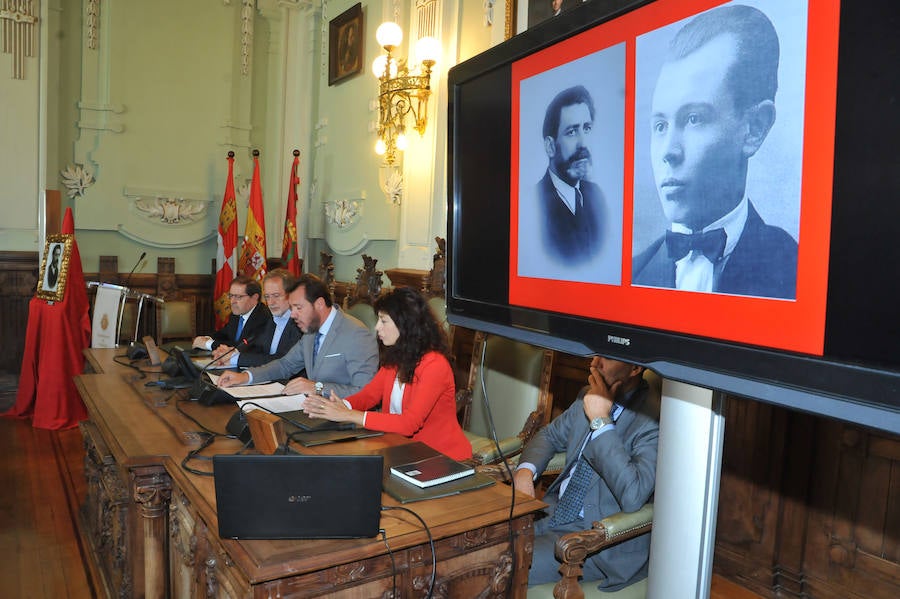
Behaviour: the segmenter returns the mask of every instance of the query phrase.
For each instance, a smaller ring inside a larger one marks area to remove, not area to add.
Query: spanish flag
[[[253,150],[254,170],[251,185],[248,211],[244,237],[239,262],[239,272],[254,279],[261,280],[267,272],[266,255],[266,241],[264,209],[260,178],[260,171],[258,158],[259,150]]]

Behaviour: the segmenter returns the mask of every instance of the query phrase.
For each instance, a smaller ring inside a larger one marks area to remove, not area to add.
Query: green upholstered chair
[[[369,328],[370,331],[374,332],[377,321],[377,316],[371,304],[363,302],[359,302],[354,304],[345,310],[346,313],[358,319]]]
[[[457,401],[462,426],[472,445],[474,464],[488,464],[498,462],[500,458],[490,432],[490,421],[484,405],[485,389],[490,409],[490,413],[503,454],[507,457],[517,456],[538,429],[549,422],[552,404],[549,388],[554,353],[551,351],[502,337],[476,332],[467,387],[459,391]]]
[[[186,299],[177,299],[167,300],[163,303],[157,303],[157,327],[156,334],[157,344],[161,346],[168,340],[188,340],[188,348],[196,334],[196,308],[194,298],[190,297]]]
[[[528,592],[529,599],[553,598],[558,599],[645,599],[647,591],[647,579],[615,592],[600,591],[594,581],[579,580],[585,559],[590,555],[617,543],[651,531],[653,516],[653,503],[649,502],[636,512],[620,512],[594,523],[591,529],[570,533],[561,537],[556,544],[556,554],[562,563],[560,570],[563,577],[559,582],[531,587]],[[644,377],[649,386],[648,409],[658,417],[660,408],[661,378],[651,370],[645,370]],[[560,473],[565,463],[565,453],[560,453],[553,458],[544,473],[548,474],[556,462]]]

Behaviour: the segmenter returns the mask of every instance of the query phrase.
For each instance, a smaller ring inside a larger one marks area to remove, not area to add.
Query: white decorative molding
[[[327,223],[335,226],[340,229],[346,229],[360,221],[362,208],[361,199],[341,199],[330,201],[325,203],[324,208]]]
[[[379,171],[379,180],[381,189],[385,195],[386,199],[392,204],[398,206],[402,203],[404,188],[404,180],[402,170],[397,166],[387,166],[383,165]]]
[[[250,67],[252,60],[252,51],[254,31],[254,17],[253,13],[255,0],[242,0],[241,17],[241,72],[243,76],[248,76],[250,72]]]
[[[85,22],[86,30],[87,47],[95,51],[99,46],[100,10],[100,0],[88,0],[86,8]]]
[[[67,191],[67,196],[70,198],[83,197],[87,188],[95,183],[95,179],[91,170],[80,165],[73,165],[69,164],[65,170],[60,172],[62,178],[62,182]]]
[[[175,225],[192,223],[201,219],[205,214],[208,203],[204,201],[170,197],[140,197],[132,204],[139,215],[148,220],[168,225]]]
[[[117,226],[117,232],[128,239],[147,246],[165,249],[181,249],[193,247],[207,242],[217,237],[217,231],[213,230],[208,234],[200,238],[183,242],[171,243],[166,243],[144,237],[128,230],[125,226],[121,224]]]
[[[489,27],[493,26],[494,20],[494,8],[495,0],[483,0],[484,18],[485,26]]]
[[[35,0],[0,0],[0,45],[4,54],[13,54],[13,79],[24,79],[25,57],[36,57],[38,24],[39,19],[35,7]]]

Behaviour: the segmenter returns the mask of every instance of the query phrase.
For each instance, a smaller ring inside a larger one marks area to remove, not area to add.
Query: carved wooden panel
[[[29,307],[29,303],[35,294],[38,279],[39,259],[37,252],[15,252],[1,251],[0,256],[0,338],[10,344],[8,351],[0,352],[0,372],[18,375],[21,369]]]
[[[714,563],[716,572],[766,597],[802,597],[832,599],[894,598],[900,593],[900,438],[843,423],[748,400],[729,398],[726,403],[726,433]]]

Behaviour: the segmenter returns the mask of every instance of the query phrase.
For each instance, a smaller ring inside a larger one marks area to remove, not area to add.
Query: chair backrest
[[[373,306],[367,303],[360,302],[354,304],[345,310],[346,313],[357,318],[365,324],[369,330],[374,332],[377,321],[377,316],[373,308]]]
[[[483,403],[482,374],[493,421],[498,439],[520,436],[526,444],[534,433],[550,419],[552,399],[549,389],[554,352],[506,338],[478,332],[476,335],[468,385],[472,398],[468,414],[463,425],[465,430],[490,439],[490,423]]]
[[[178,300],[168,300],[161,304],[157,304],[157,342],[160,346],[168,339],[193,339],[196,335],[196,311],[194,298]]]

